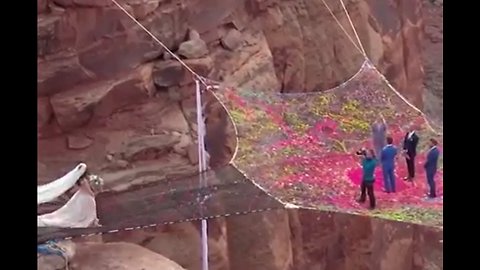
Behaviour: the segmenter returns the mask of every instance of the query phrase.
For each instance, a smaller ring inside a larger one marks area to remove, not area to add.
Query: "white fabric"
[[[37,186],[37,205],[48,202],[52,201],[63,194],[68,190],[73,187],[78,180],[86,171],[88,165],[81,163],[71,171],[62,177],[47,184],[43,185]]]
[[[85,228],[90,226],[96,222],[97,220],[96,204],[94,195],[90,192],[86,186],[82,185],[79,189],[66,204],[56,211],[51,213],[45,214],[37,217],[37,227],[51,227],[74,228]]]

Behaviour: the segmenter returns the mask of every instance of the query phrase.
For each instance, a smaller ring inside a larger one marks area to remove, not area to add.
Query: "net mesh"
[[[325,92],[292,94],[265,93],[257,89],[233,88],[222,88],[217,94],[228,110],[237,128],[238,146],[234,162],[241,171],[267,191],[283,201],[302,206],[345,211],[436,225],[442,224],[443,191],[442,178],[443,163],[440,159],[440,168],[437,174],[437,193],[441,197],[435,200],[425,200],[425,194],[427,187],[423,165],[428,147],[429,138],[436,138],[441,144],[443,140],[418,112],[409,106],[389,88],[378,72],[365,62],[359,72],[344,84]],[[376,178],[375,187],[379,210],[371,212],[354,200],[358,197],[362,173],[356,151],[362,147],[371,147],[371,125],[381,115],[385,118],[388,128],[388,134],[393,137],[395,143],[401,150],[403,139],[409,126],[415,126],[420,139],[416,161],[417,179],[413,185],[399,180],[407,174],[406,163],[403,157],[399,158],[396,168],[397,184],[397,192],[393,194],[383,194],[383,177],[380,169],[376,168]]]
[[[207,171],[203,176],[207,185],[199,188],[199,175],[177,179],[162,180],[148,185],[138,186],[123,192],[112,192],[99,194],[96,199],[98,217],[102,226],[98,228],[84,228],[80,229],[62,228],[37,228],[38,242],[51,239],[96,234],[127,229],[127,230],[153,226],[206,219],[232,215],[238,215],[255,212],[259,212],[283,208],[282,204],[258,188],[232,165],[228,165],[219,169]]]
[[[60,238],[142,228],[161,225],[278,209],[285,207],[278,200],[300,206],[329,210],[336,210],[433,225],[442,225],[443,212],[442,159],[437,177],[437,192],[440,198],[436,200],[424,200],[427,185],[423,165],[428,147],[428,138],[435,138],[442,144],[442,136],[436,135],[421,115],[410,107],[393,92],[370,65],[365,63],[350,80],[335,88],[323,92],[290,94],[268,93],[256,89],[236,88],[220,88],[216,95],[228,111],[236,129],[238,141],[232,164],[204,173],[206,186],[200,187],[198,175],[176,179],[162,180],[149,185],[139,186],[124,192],[100,194],[97,198],[98,217],[103,227],[79,229],[38,228],[38,241]],[[397,190],[395,194],[382,193],[383,182],[381,170],[377,168],[375,187],[378,207],[376,211],[370,211],[357,202],[362,173],[356,151],[362,147],[371,147],[371,124],[382,115],[388,126],[388,134],[393,137],[395,144],[400,148],[408,126],[415,126],[420,139],[416,161],[417,182],[413,185],[399,180],[407,174],[405,160],[401,157],[396,166]]]

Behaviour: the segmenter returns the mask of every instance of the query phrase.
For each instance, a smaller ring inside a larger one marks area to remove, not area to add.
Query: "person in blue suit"
[[[438,143],[434,138],[430,139],[430,148],[428,151],[425,164],[424,163],[424,168],[426,172],[427,182],[429,186],[429,192],[428,197],[431,198],[435,198],[436,194],[435,175],[437,171],[437,167],[439,156],[439,151],[437,147]]]
[[[398,150],[393,144],[393,140],[390,136],[386,138],[387,145],[382,149],[380,158],[381,162],[383,175],[384,179],[384,185],[386,193],[396,192],[395,183],[395,176],[394,172],[395,166],[395,158],[396,160]]]

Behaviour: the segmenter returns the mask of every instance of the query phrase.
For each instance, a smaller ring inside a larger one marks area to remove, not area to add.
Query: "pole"
[[[197,131],[199,166],[199,185],[202,189],[205,185],[203,172],[207,169],[206,160],[205,150],[204,145],[205,125],[203,119],[203,114],[201,97],[200,82],[196,79],[196,90],[197,124]],[[201,239],[202,261],[202,270],[208,270],[208,247],[207,220],[202,218],[201,223]],[[203,218],[203,204],[204,198],[200,198],[200,212]]]

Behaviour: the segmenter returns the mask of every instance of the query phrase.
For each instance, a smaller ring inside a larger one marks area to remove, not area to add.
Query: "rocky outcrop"
[[[196,121],[193,77],[157,43],[108,0],[38,0],[38,107],[38,175],[40,184],[61,176],[81,160],[87,163],[92,171],[104,177],[106,189],[123,190],[133,185],[191,174],[196,171]],[[341,83],[357,71],[364,59],[320,0],[121,0],[121,4],[171,50],[175,52],[200,75],[232,85],[258,91],[306,92],[328,89]],[[209,222],[211,269],[412,269],[442,269],[441,232],[431,228],[363,217],[306,210],[287,210],[218,219]],[[421,0],[345,0],[346,5],[367,55],[402,93],[406,94],[416,105],[421,105],[424,80],[421,52],[423,35],[422,4]],[[104,237],[106,241],[128,241],[144,246],[177,262],[187,269],[200,269],[199,223],[184,223],[147,230],[112,234]],[[209,95],[205,95],[207,120],[207,144],[212,166],[220,166],[230,161],[236,145],[232,124],[222,106]],[[99,263],[107,261],[120,267],[132,264],[139,267],[141,262],[131,261],[121,254],[132,253],[134,258],[145,258],[145,269],[157,269],[162,260],[148,251],[124,244],[86,245],[75,262],[83,269],[99,269]],[[355,42],[355,37],[339,1],[326,0],[327,4]],[[429,20],[425,32],[438,53],[439,36]],[[425,57],[426,76],[432,76],[430,70],[442,63],[426,61],[436,59],[435,53]],[[427,89],[435,89],[427,82]]]
[[[186,269],[193,270],[201,270],[201,245],[199,232],[200,228],[199,223],[179,223],[181,224],[161,226],[146,230],[140,230],[128,232],[122,232],[118,234],[104,235],[103,238],[106,242],[126,241],[140,245],[150,250],[163,255],[179,264]],[[227,242],[226,225],[225,220],[220,218],[209,222],[209,261],[212,269],[229,269],[229,259],[227,247]]]
[[[294,236],[294,241],[299,244],[294,246],[296,255],[295,262],[298,269],[400,269],[404,270],[415,269],[443,269],[443,251],[442,243],[443,237],[442,230],[419,225],[371,218],[367,217],[341,213],[331,213],[303,209],[290,211],[292,231],[298,232]]]
[[[290,269],[294,266],[293,259],[291,237],[289,226],[289,219],[286,211],[282,210],[276,210],[259,214],[255,213],[239,216],[234,216],[227,219],[228,248],[230,261],[230,270],[253,269],[278,270],[285,270]],[[255,255],[249,252],[255,250]]]
[[[241,32],[236,29],[230,29],[221,40],[221,43],[224,48],[233,51],[241,46],[243,41],[242,34]]]
[[[423,59],[425,74],[425,78],[424,83],[425,87],[424,94],[424,105],[425,111],[432,119],[440,124],[443,124],[443,0],[423,0],[423,7],[424,29],[423,50]]]
[[[126,16],[109,1],[69,0],[38,0],[38,105],[39,183],[60,176],[80,160],[87,162],[92,170],[103,176],[107,189],[124,190],[130,186],[196,172],[196,120],[193,82],[190,74]],[[225,83],[258,91],[306,92],[327,89],[339,84],[357,71],[363,59],[320,0],[213,0],[203,1],[123,0],[122,5],[199,74]],[[429,228],[360,217],[303,210],[288,210],[221,219],[210,221],[210,258],[214,269],[384,269],[441,269],[441,245],[438,241],[441,233]],[[417,0],[400,1],[352,0],[345,3],[367,54],[397,87],[417,104],[421,103],[423,80],[421,57],[422,25],[421,2]],[[161,226],[151,231],[138,231],[106,236],[107,241],[129,240],[166,256],[188,269],[199,269],[199,224],[185,223],[180,225]],[[228,162],[233,154],[236,142],[232,125],[221,105],[207,95],[207,141],[212,166],[220,166]],[[338,1],[326,1],[334,13],[350,35],[354,37],[345,14]],[[437,35],[427,26],[426,31],[432,44],[439,44]]]
[[[402,270],[443,269],[443,230],[419,225],[411,224],[342,213],[328,212],[305,209],[291,209],[249,214],[209,220],[209,268],[214,270],[243,269],[288,270],[300,269],[305,270],[323,269],[350,270],[366,269],[370,270],[397,269]],[[161,226],[154,229],[103,235],[106,242],[126,241],[141,245],[153,251],[157,252],[178,263],[186,269],[200,269],[200,227],[198,222]]]
[[[166,270],[185,270],[181,266],[159,254],[153,252],[134,244],[128,243],[90,243],[89,242],[77,244],[76,247],[77,253],[70,262],[70,269],[87,270],[105,270],[109,269],[128,270],[134,269],[153,270],[163,269]]]
[[[155,162],[161,168],[172,168],[172,164],[190,164],[187,147],[163,147],[157,154],[139,155],[132,159],[121,157],[127,142],[139,137],[162,135],[158,139],[177,131],[184,141],[195,143],[194,86],[191,75],[158,44],[110,1],[68,0],[38,0],[38,115],[39,161],[44,167],[41,177],[54,178],[80,160],[87,162],[97,173],[143,166],[142,161]],[[363,59],[320,0],[239,0],[178,1],[148,0],[135,1],[125,0],[119,2],[169,48],[180,55],[198,74],[236,86],[261,91],[305,92],[327,89],[339,84],[358,70]],[[416,102],[421,103],[422,76],[420,51],[422,22],[420,14],[421,1],[415,0],[401,1],[351,0],[345,3],[368,55],[397,87]],[[236,144],[229,121],[221,106],[211,103],[208,112],[217,116],[208,118],[209,144],[213,163],[217,166],[229,162]],[[344,12],[338,1],[326,1],[350,36],[354,36]],[[115,166],[117,159],[130,161],[129,166]]]
[[[180,56],[182,56],[188,59],[192,59],[201,58],[205,56],[209,53],[207,45],[201,38],[199,34],[199,33],[194,30],[190,30],[189,36],[189,40],[182,42],[179,46],[177,53]]]

